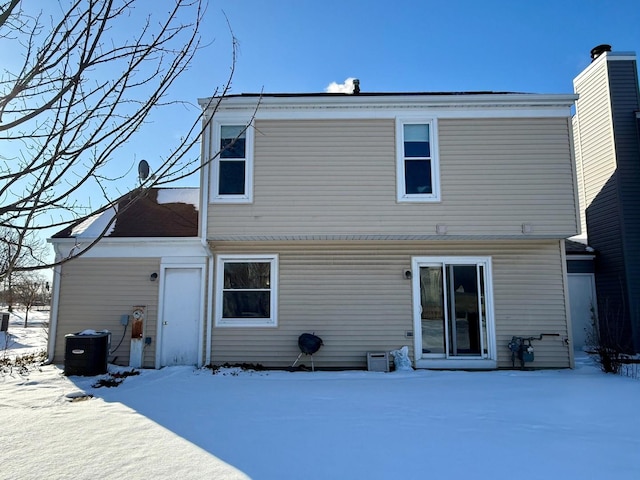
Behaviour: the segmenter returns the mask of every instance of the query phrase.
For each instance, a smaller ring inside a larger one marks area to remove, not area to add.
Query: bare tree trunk
[[[13,293],[12,280],[12,276],[8,274],[7,281],[7,296],[8,312],[13,312]]]

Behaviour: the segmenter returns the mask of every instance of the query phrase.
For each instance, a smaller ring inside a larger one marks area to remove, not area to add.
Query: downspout
[[[207,126],[203,134],[201,145],[201,160],[204,164],[201,169],[200,176],[200,230],[199,234],[202,246],[208,258],[207,267],[207,297],[206,320],[206,340],[205,365],[211,365],[212,331],[213,303],[213,280],[214,256],[207,241],[209,186],[210,165],[208,161],[210,157],[211,130],[210,119],[210,114],[206,112],[202,121]]]
[[[53,363],[55,352],[55,342],[57,330],[58,311],[59,303],[60,289],[61,271],[62,265],[58,265],[54,267],[52,282],[52,293],[48,334],[47,358],[45,362],[46,365]],[[55,261],[57,262],[61,257],[58,245],[54,243]]]

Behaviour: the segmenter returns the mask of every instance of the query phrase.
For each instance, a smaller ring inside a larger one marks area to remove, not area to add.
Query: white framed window
[[[249,124],[238,121],[225,122],[219,121],[214,123],[214,139],[213,144],[214,152],[218,154],[212,165],[212,196],[211,201],[215,203],[250,203],[253,199],[253,128]]]
[[[402,202],[435,202],[440,200],[439,164],[437,142],[437,121],[433,119],[403,119],[397,118],[396,123],[397,169],[397,201]]]
[[[274,254],[267,255],[217,255],[216,260],[215,322],[217,326],[240,327],[254,327],[277,326],[277,304],[278,256]]]

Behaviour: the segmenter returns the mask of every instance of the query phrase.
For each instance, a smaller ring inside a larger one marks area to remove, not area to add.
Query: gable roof
[[[144,192],[142,197],[135,198],[136,193],[131,192],[118,199],[115,207],[94,215],[83,221],[74,224],[54,234],[51,238],[97,238],[113,218],[117,216],[105,233],[104,237],[115,238],[148,237],[198,237],[198,212],[199,188],[151,188]]]

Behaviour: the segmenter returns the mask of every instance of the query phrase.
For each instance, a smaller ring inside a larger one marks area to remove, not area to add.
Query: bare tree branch
[[[205,9],[204,0],[175,0],[170,11],[159,21],[156,16],[139,16],[137,0],[61,0],[51,12],[33,11],[35,2],[0,1],[0,50],[7,45],[20,49],[17,65],[0,71],[0,232],[9,239],[0,243],[8,257],[0,259],[0,279],[15,272],[47,268],[57,263],[46,262],[38,249],[31,248],[32,239],[45,229],[63,228],[114,208],[120,195],[109,194],[107,186],[115,178],[111,168],[123,146],[131,141],[158,108],[183,103],[168,96],[171,88],[189,67],[201,46],[200,30]],[[211,115],[203,122],[203,109],[198,109],[180,141],[162,158],[153,176],[139,183],[130,195],[144,196],[149,188],[184,178],[202,168],[195,145],[199,143],[202,130],[211,120]],[[208,110],[215,112],[230,89],[237,55],[237,41],[229,27],[232,36],[230,73],[224,84],[213,92]],[[89,187],[100,192],[98,210],[78,202],[77,192]],[[132,17],[141,19],[134,29],[116,29]],[[102,234],[107,232],[122,210],[118,211]],[[80,255],[101,239],[79,249]]]

